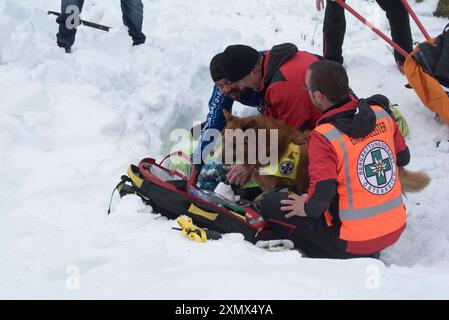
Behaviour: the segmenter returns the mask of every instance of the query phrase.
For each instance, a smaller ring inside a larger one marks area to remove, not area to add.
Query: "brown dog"
[[[292,179],[269,175],[265,175],[258,173],[263,165],[258,162],[251,164],[244,162],[243,165],[248,170],[253,170],[252,179],[265,191],[278,187],[286,187],[290,190],[299,193],[307,193],[309,179],[308,174],[308,163],[307,148],[306,141],[310,132],[301,132],[280,121],[274,119],[258,116],[252,116],[243,118],[239,118],[224,110],[224,114],[227,124],[225,129],[229,129],[233,130],[240,129],[245,133],[249,128],[257,131],[261,129],[270,130],[277,130],[278,134],[278,141],[270,141],[270,136],[268,131],[265,139],[267,154],[270,152],[271,148],[277,148],[277,153],[280,158],[287,152],[288,148],[291,143],[299,146],[300,154],[296,178]],[[430,177],[423,172],[412,172],[400,166],[399,175],[403,194],[422,191],[430,182]],[[236,151],[237,147],[234,139],[227,138],[225,130],[224,140],[225,146],[223,150],[223,157],[230,153],[236,158]],[[249,148],[248,149],[249,138],[244,138],[244,161],[248,160]],[[261,141],[252,141],[258,146]]]
[[[244,155],[244,161],[243,165],[248,170],[253,170],[252,179],[265,191],[278,187],[287,187],[289,190],[301,193],[306,193],[308,185],[308,162],[306,142],[308,136],[308,132],[301,132],[278,120],[257,116],[252,116],[244,118],[233,117],[228,111],[223,110],[227,124],[226,129],[234,130],[239,129],[246,133],[248,129],[253,129],[256,133],[256,141],[251,142],[258,144],[257,133],[262,129],[266,130],[265,148],[267,157],[269,157],[272,150],[277,150],[278,157],[282,157],[288,150],[290,143],[299,146],[299,160],[297,164],[297,168],[296,177],[293,179],[270,175],[261,174],[259,171],[263,166],[259,161],[259,157],[256,157],[256,163],[249,164],[247,160],[250,153],[249,146],[249,138],[245,138],[243,147]],[[236,152],[237,148],[235,139],[227,138],[226,130],[225,135],[223,152],[224,158],[231,153],[236,160],[237,158]],[[270,141],[270,130],[277,130],[278,141]]]

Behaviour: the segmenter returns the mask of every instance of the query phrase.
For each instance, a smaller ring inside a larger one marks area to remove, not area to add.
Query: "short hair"
[[[310,81],[309,86],[311,91],[320,91],[330,101],[336,103],[340,102],[348,98],[350,93],[348,76],[344,67],[340,64],[336,62],[327,60],[322,60],[313,63],[309,68],[310,72]]]

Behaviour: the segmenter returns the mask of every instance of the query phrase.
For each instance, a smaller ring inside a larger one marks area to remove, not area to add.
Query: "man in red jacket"
[[[310,53],[298,50],[294,44],[287,43],[274,46],[270,51],[260,52],[246,45],[229,45],[222,54],[221,65],[222,70],[228,80],[235,83],[241,88],[251,88],[259,91],[260,97],[264,101],[263,115],[281,120],[295,128],[302,129],[312,129],[320,116],[321,112],[314,106],[307,93],[303,88],[305,84],[305,76],[308,68],[313,62],[318,61],[318,57]]]
[[[282,192],[274,192],[265,195],[260,205],[260,209],[265,219],[282,235],[288,238],[309,257],[328,258],[346,258],[370,256],[377,256],[379,252],[397,241],[405,228],[406,213],[402,200],[400,183],[398,177],[398,168],[407,165],[410,160],[410,153],[396,123],[382,107],[369,105],[364,99],[357,101],[350,98],[347,74],[342,65],[332,61],[320,61],[311,65],[306,77],[306,88],[314,104],[323,111],[323,116],[318,120],[316,128],[311,132],[308,142],[309,168],[310,182],[308,194],[299,195]]]
[[[257,90],[262,101],[262,115],[280,120],[299,130],[313,129],[322,112],[314,106],[306,90],[304,90],[306,72],[311,64],[319,60],[317,56],[304,51],[299,51],[295,45],[290,43],[275,45],[270,51],[260,52],[246,45],[232,45],[227,47],[222,54],[220,67],[228,80],[238,85],[241,89],[250,88]],[[244,184],[249,178],[252,172],[247,172],[240,166],[232,166],[228,175],[228,182],[235,184]]]

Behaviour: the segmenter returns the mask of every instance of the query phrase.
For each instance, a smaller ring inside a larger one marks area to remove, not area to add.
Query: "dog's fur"
[[[422,191],[430,183],[431,179],[427,174],[421,171],[416,172],[407,170],[403,167],[399,167],[399,177],[401,184],[402,192],[404,195],[408,193],[414,193]]]
[[[308,165],[307,146],[305,142],[308,138],[309,132],[301,132],[280,121],[274,119],[258,116],[252,116],[244,118],[237,118],[224,109],[224,113],[227,123],[226,128],[231,130],[240,129],[244,132],[249,129],[257,130],[262,129],[270,130],[271,129],[278,129],[278,145],[277,149],[279,158],[286,152],[289,144],[292,143],[300,145],[300,162],[298,165],[297,176],[295,180],[267,175],[260,175],[257,169],[263,166],[258,163],[252,165],[248,164],[243,164],[247,170],[253,170],[253,174],[252,178],[258,183],[262,190],[266,191],[276,187],[287,187],[292,191],[306,194],[309,182],[308,171]],[[425,172],[414,172],[401,167],[399,169],[399,177],[401,184],[403,194],[418,192],[422,191],[430,182],[430,178]],[[227,153],[231,151],[235,158],[236,147],[234,141],[226,141],[226,134],[225,137],[225,146],[223,149],[223,156]],[[267,133],[266,150],[270,151],[271,143],[268,131]],[[248,156],[247,140],[245,140],[244,152],[245,152],[244,158],[247,162]]]
[[[278,187],[287,187],[289,190],[304,193],[307,191],[308,183],[308,162],[306,142],[309,132],[301,132],[280,121],[271,118],[267,118],[259,116],[252,116],[244,118],[240,118],[232,116],[233,115],[224,109],[224,113],[227,124],[226,129],[240,129],[244,132],[249,129],[253,129],[257,132],[260,129],[267,129],[266,149],[268,158],[272,147],[270,139],[270,135],[268,130],[278,130],[278,141],[272,142],[277,144],[278,157],[282,157],[287,151],[289,144],[292,143],[300,146],[300,156],[296,179],[291,179],[267,175],[259,174],[258,169],[263,166],[257,162],[256,164],[243,164],[247,170],[253,170],[252,179],[265,191]],[[223,155],[231,152],[235,159],[236,147],[234,141],[227,141],[225,134],[225,146],[223,149]],[[244,160],[248,161],[248,140],[245,138],[244,155]]]

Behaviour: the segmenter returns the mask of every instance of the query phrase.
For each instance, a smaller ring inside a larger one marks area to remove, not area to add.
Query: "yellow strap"
[[[205,218],[212,221],[215,221],[218,216],[218,214],[208,212],[199,208],[192,203],[189,208],[188,211],[189,213],[204,217]]]
[[[270,175],[279,177],[284,178],[292,179],[296,179],[297,171],[299,163],[300,157],[300,146],[292,143],[290,143],[287,151],[284,156],[280,159],[279,163],[272,164],[267,166],[265,166],[259,169],[259,173],[262,175]]]
[[[131,166],[130,166],[127,171],[128,175],[136,186],[140,189],[143,183],[143,179],[142,179],[132,171]]]

